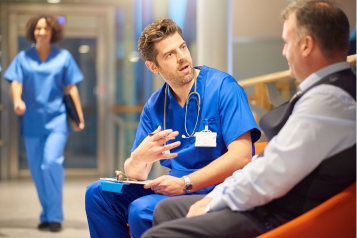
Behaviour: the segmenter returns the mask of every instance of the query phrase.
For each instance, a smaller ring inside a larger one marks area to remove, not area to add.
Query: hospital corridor
[[[306,87],[295,71],[295,66],[308,65],[296,63],[294,56],[297,50],[287,43],[292,33],[286,30],[296,10],[282,15],[282,11],[293,4],[295,0],[51,0],[0,0],[0,238],[52,238],[142,237],[154,225],[154,211],[164,199],[188,194],[201,195],[209,194],[239,171],[248,168],[260,156],[264,156],[264,151],[286,122],[276,131],[268,133],[263,130],[264,118],[282,105],[288,104],[304,95],[300,86]],[[338,0],[338,6],[347,17],[346,31],[349,49],[346,61],[322,73],[351,69],[356,74],[356,0]],[[244,209],[233,202],[223,205],[223,199],[217,206],[221,209],[228,207]],[[263,231],[274,230],[273,223],[269,221]],[[214,212],[210,204],[206,205],[204,214]],[[246,201],[271,201],[266,198]]]
[[[40,211],[41,207],[38,200],[35,187],[31,179],[21,179],[13,181],[4,181],[0,183],[0,189],[1,193],[0,200],[0,237],[19,238],[23,237],[30,238],[49,238],[53,237],[64,238],[90,238],[84,207],[84,196],[86,186],[96,180],[96,177],[85,177],[83,178],[68,178],[65,183],[63,196],[65,220],[63,224],[64,228],[62,232],[58,233],[45,232],[35,229],[38,224],[38,212]]]

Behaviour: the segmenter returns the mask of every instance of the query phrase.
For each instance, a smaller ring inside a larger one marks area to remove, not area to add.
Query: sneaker
[[[50,231],[53,232],[59,232],[62,228],[61,223],[60,223],[52,222],[54,223],[50,223]]]
[[[42,222],[38,225],[38,229],[41,230],[49,230],[50,226],[50,223],[46,222]]]

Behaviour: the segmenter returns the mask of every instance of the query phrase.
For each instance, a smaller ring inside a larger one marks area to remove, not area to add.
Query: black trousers
[[[243,212],[234,212],[227,208],[223,210],[209,213],[204,215],[189,218],[185,218],[191,205],[203,198],[205,195],[192,195],[190,196],[168,198],[162,201],[156,206],[154,213],[153,227],[144,233],[141,237],[144,238],[172,238],[193,237],[197,238],[206,237],[218,238],[219,237],[240,237],[244,238],[255,237],[266,232],[267,230],[267,223],[258,208],[251,211]]]

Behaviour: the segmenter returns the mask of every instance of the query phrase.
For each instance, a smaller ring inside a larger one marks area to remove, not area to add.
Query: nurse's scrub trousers
[[[42,211],[40,215],[40,221],[45,222],[54,223],[52,222],[62,223],[63,219],[62,199],[62,195],[64,179],[64,170],[63,166],[65,145],[69,134],[63,133],[50,133],[52,134],[41,136],[25,136],[24,138],[30,172],[35,184],[40,202],[42,207]]]

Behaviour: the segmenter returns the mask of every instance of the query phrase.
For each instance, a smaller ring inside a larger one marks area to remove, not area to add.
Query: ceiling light
[[[88,45],[81,45],[78,50],[80,54],[81,53],[88,53],[90,49],[90,46]]]
[[[53,3],[53,4],[61,2],[61,0],[47,0],[48,3]]]

